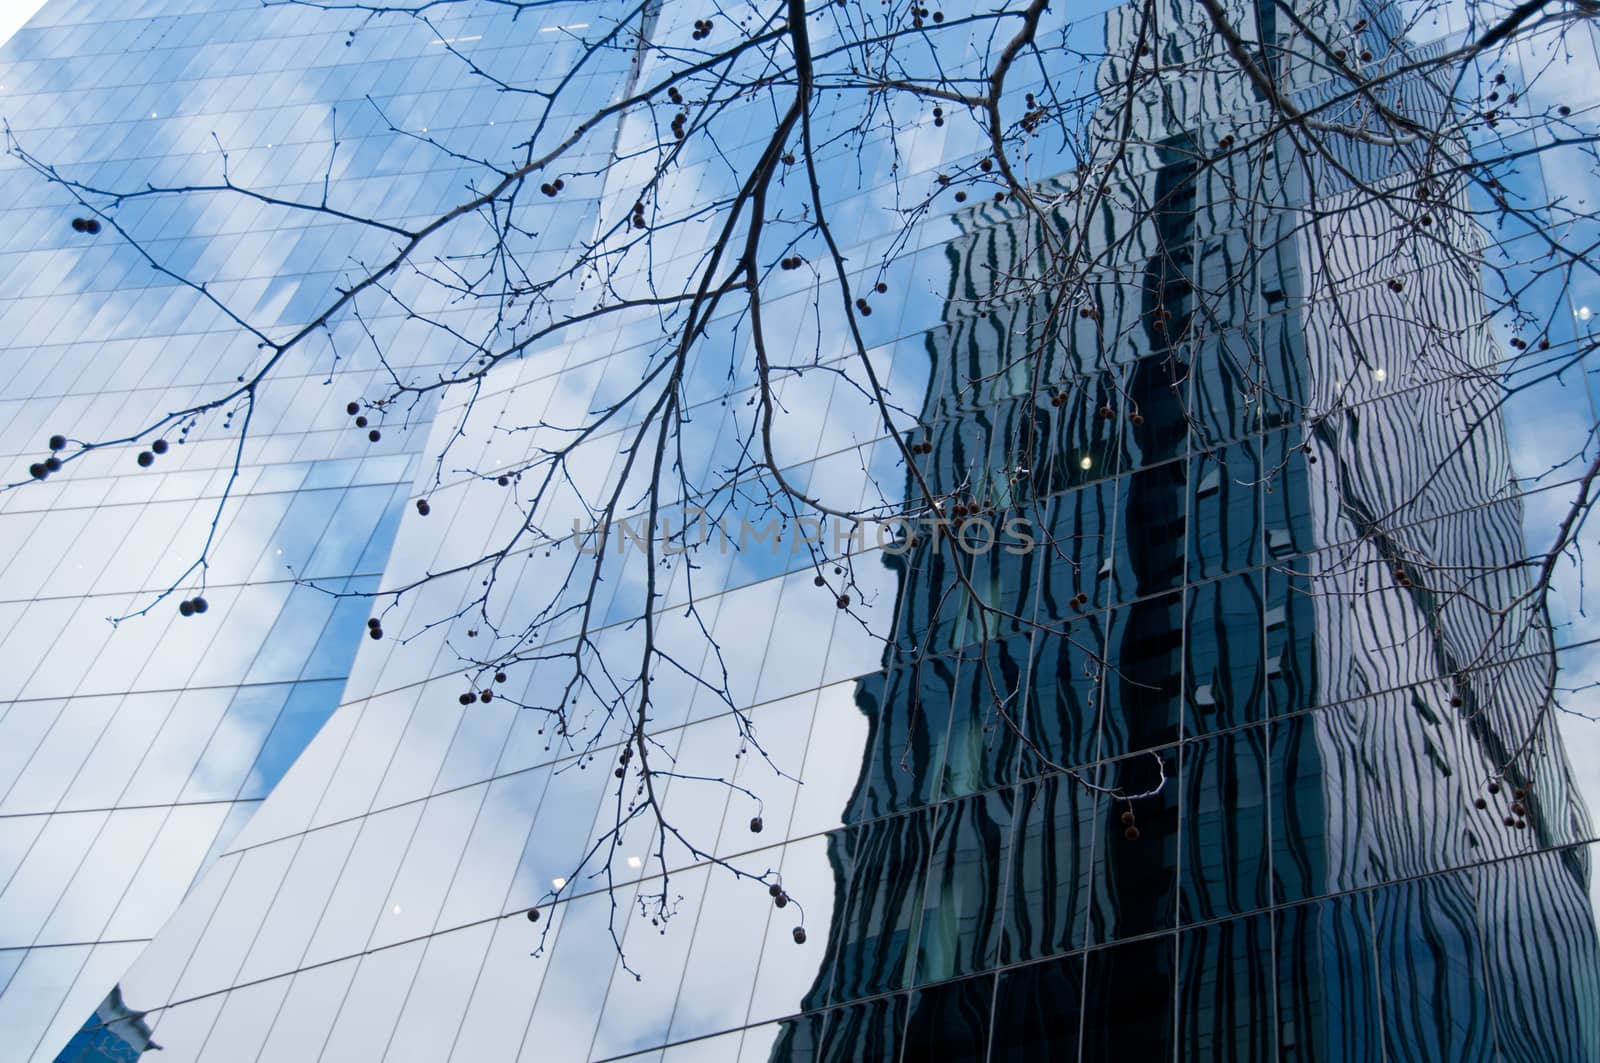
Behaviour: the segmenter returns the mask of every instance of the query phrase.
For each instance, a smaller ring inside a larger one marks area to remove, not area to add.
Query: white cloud
[[[43,6],[44,0],[0,0],[0,43],[6,41],[32,17]]]

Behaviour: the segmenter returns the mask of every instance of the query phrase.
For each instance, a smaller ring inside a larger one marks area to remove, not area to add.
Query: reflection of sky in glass
[[[82,462],[75,475],[6,495],[0,510],[0,658],[8,661],[0,711],[1,907],[6,923],[0,1020],[13,1044],[51,1056],[169,915],[204,866],[226,847],[336,708],[370,609],[368,601],[327,594],[371,591],[384,567],[426,432],[392,425],[376,447],[329,415],[366,387],[374,366],[359,359],[360,330],[346,325],[294,360],[261,397],[207,575],[208,617],[176,624],[175,597],[114,629],[104,618],[141,608],[194,561],[227,484],[234,454],[218,417],[146,472],[123,450]],[[107,11],[61,2],[7,48],[0,103],[18,136],[88,182],[180,183],[220,177],[212,130],[229,150],[232,177],[296,196],[321,172],[335,116],[325,101],[342,98],[338,134],[371,171],[388,163],[387,190],[424,214],[455,191],[451,173],[417,166],[431,149],[400,142],[358,104],[365,91],[399,91],[423,40],[400,47],[406,32],[372,42],[396,60],[335,69],[304,53],[301,66],[264,71],[271,47],[252,58],[225,37],[282,39],[286,14],[244,8],[175,20],[129,12],[130,21],[106,21]],[[54,431],[90,437],[129,431],[237,372],[257,355],[211,307],[147,269],[122,240],[63,243],[70,203],[9,158],[0,176],[7,193],[5,386],[0,389],[0,443],[10,467]],[[350,228],[214,195],[127,202],[115,217],[168,267],[217,280],[213,291],[252,320],[286,326],[320,310],[354,255],[370,259],[382,244]],[[93,77],[79,60],[52,56],[114,56]],[[396,357],[426,359],[427,347],[397,341]],[[405,334],[381,313],[370,324],[381,337]],[[348,192],[370,198],[376,187],[356,180]],[[323,590],[293,584],[294,577],[316,578]]]
[[[1536,281],[1530,304],[1550,309],[1547,334],[1562,362],[1575,363],[1556,379],[1545,366],[1550,357],[1519,359],[1534,366],[1509,378],[1513,386],[1524,385],[1505,407],[1514,470],[1529,483],[1524,502],[1524,527],[1529,550],[1546,549],[1576,496],[1572,483],[1593,458],[1597,444],[1589,433],[1600,420],[1600,386],[1593,348],[1596,336],[1594,309],[1600,309],[1600,282],[1591,263],[1579,263],[1575,269]],[[1592,591],[1599,574],[1592,551],[1585,550],[1554,568],[1550,611],[1559,651],[1558,703],[1571,712],[1557,718],[1578,783],[1594,808],[1600,799],[1600,715],[1600,698],[1593,686],[1600,678],[1593,644],[1600,632],[1595,626]],[[1571,123],[1558,122],[1513,140],[1506,149],[1525,148],[1530,137],[1544,147],[1531,161],[1507,170],[1506,185],[1513,193],[1525,191],[1536,201],[1559,199],[1568,204],[1550,232],[1568,246],[1591,244],[1597,235],[1592,218],[1580,217],[1594,202],[1592,161],[1582,150],[1550,144],[1574,136]],[[1518,45],[1525,84],[1531,71],[1539,75],[1525,99],[1531,111],[1551,111],[1563,105],[1578,113],[1594,105],[1593,71],[1597,62],[1595,27],[1581,21],[1562,34],[1542,33]],[[1525,284],[1550,264],[1537,260],[1538,238],[1523,238],[1510,253],[1527,261],[1511,273],[1512,282]],[[1600,883],[1590,882],[1595,908],[1600,911]]]

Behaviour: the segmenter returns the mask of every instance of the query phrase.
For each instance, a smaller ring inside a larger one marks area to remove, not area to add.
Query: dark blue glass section
[[[1084,981],[1084,958],[1079,954],[1051,961],[1005,970],[999,975],[994,1010],[994,1033],[989,1057],[992,1063],[1069,1063],[1079,1058],[1078,1050],[1083,1011]]]

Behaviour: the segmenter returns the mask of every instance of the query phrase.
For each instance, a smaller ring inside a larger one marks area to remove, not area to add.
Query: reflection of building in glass
[[[1358,179],[1414,193],[1418,174],[1394,175],[1393,156],[1368,148],[1300,172],[1249,173],[1216,142],[1248,117],[1178,86],[1134,122],[1151,145],[1112,170],[1090,241],[1109,249],[1093,299],[1063,308],[1055,291],[984,306],[999,277],[1014,282],[1045,241],[1017,205],[969,210],[952,245],[945,326],[927,335],[930,386],[920,415],[933,449],[920,473],[934,493],[1050,527],[1055,543],[1025,557],[995,551],[956,570],[956,554],[926,538],[896,559],[900,625],[881,674],[862,681],[856,697],[872,733],[844,827],[828,837],[837,890],[828,958],[774,1059],[1158,1059],[1595,1058],[1600,1055],[1600,953],[1590,901],[1589,822],[1557,737],[1499,781],[1488,811],[1473,807],[1553,694],[1554,650],[1544,627],[1520,641],[1493,628],[1526,588],[1520,509],[1495,398],[1494,359],[1476,276],[1396,244],[1386,205],[1351,190]],[[1049,224],[1072,233],[1083,173],[1041,184],[1039,200],[1063,204]],[[1109,52],[1128,54],[1144,16],[1131,6],[1108,17]],[[1181,18],[1156,36],[1162,53],[1192,46]],[[1415,78],[1396,93],[1417,107],[1436,102]],[[1399,30],[1393,17],[1373,19],[1368,47]],[[1441,590],[1458,580],[1488,604],[1466,604]],[[1270,190],[1252,203],[1229,199],[1227,185]],[[1470,248],[1483,234],[1467,221],[1449,235]]]
[[[114,987],[108,996],[57,1056],[61,1063],[128,1063],[145,1052],[162,1048],[150,1038],[151,1031],[145,1020],[145,1013],[130,1011],[121,999],[120,988]]]

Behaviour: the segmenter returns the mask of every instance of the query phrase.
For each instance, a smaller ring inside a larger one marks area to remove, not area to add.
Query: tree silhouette
[[[372,366],[374,384],[346,402],[349,429],[372,442],[433,426],[413,514],[482,545],[442,566],[398,567],[371,600],[370,639],[449,646],[463,708],[505,699],[540,718],[547,749],[606,776],[614,813],[548,902],[581,884],[658,873],[638,904],[645,919],[670,921],[680,869],[707,860],[804,913],[773,870],[718,854],[715,824],[675,818],[666,791],[729,787],[760,834],[763,783],[792,773],[728,678],[731,645],[706,607],[735,559],[759,567],[773,533],[811,569],[816,600],[849,616],[911,683],[941,653],[980,662],[986,733],[1114,801],[1115,829],[1131,844],[1152,833],[1140,804],[1162,792],[1167,773],[1088,771],[1016,712],[1017,686],[989,651],[1017,631],[1059,641],[1063,684],[1114,685],[1131,705],[1160,686],[1093,634],[1117,580],[1154,580],[1161,560],[1163,493],[1153,488],[1135,515],[1154,544],[1121,576],[1109,541],[1086,521],[1053,520],[1061,492],[1100,481],[1118,447],[1165,454],[1190,437],[1213,451],[1214,491],[1259,490],[1268,508],[1299,490],[1323,536],[1314,553],[1288,541],[1267,560],[1305,600],[1332,614],[1381,589],[1392,624],[1355,638],[1369,656],[1430,660],[1433,702],[1490,750],[1478,801],[1513,829],[1541,825],[1558,699],[1549,600],[1579,555],[1600,463],[1593,429],[1532,480],[1511,481],[1501,408],[1584,373],[1595,344],[1575,299],[1593,282],[1599,230],[1591,203],[1519,179],[1537,155],[1594,171],[1596,127],[1558,95],[1567,39],[1600,12],[1591,0],[1394,4],[1201,1],[1193,11],[1141,0],[1085,25],[1040,1],[829,3],[599,5],[587,24],[554,28],[569,45],[559,70],[501,70],[449,36],[448,20],[482,8],[538,18],[539,0],[429,0],[412,3],[293,2],[350,16],[350,36],[401,20],[420,21],[473,77],[533,103],[513,156],[477,157],[469,137],[428,132],[366,100],[393,136],[418,141],[473,176],[454,209],[421,220],[344,190],[336,122],[315,183],[238,177],[236,155],[217,135],[214,179],[107,186],[79,179],[8,130],[8,151],[77,199],[76,235],[131,246],[148,266],[221,312],[255,348],[230,385],[105,439],[64,424],[6,492],[86,467],[161,467],[182,443],[226,441],[234,472],[183,575],[115,623],[167,607],[204,624],[209,565],[258,416],[284,375]],[[349,234],[339,282],[311,313],[259,316],[165,253],[140,204],[219,198],[328,223]],[[926,300],[978,353],[948,350],[941,381],[916,381],[897,328],[904,306]],[[1000,559],[1025,543],[1072,584],[1060,615],[1043,620],[1000,592]],[[730,763],[695,768],[661,737],[697,696],[725,712]],[[1564,514],[1540,543],[1520,545],[1521,493],[1560,491]],[[583,218],[559,252],[539,240],[564,210]],[[991,402],[1008,412],[979,437],[960,411]],[[1129,712],[1131,750],[1169,737]],[[878,546],[896,559],[897,595],[878,586]],[[940,291],[915,254],[943,242]],[[639,837],[650,838],[650,868],[620,865]],[[1263,449],[1233,462],[1229,444],[1259,432]],[[397,358],[394,343],[426,344],[428,359]],[[1373,434],[1392,445],[1385,467],[1372,467]],[[404,339],[374,323],[386,313],[409,323]],[[1283,358],[1290,316],[1306,345]]]

